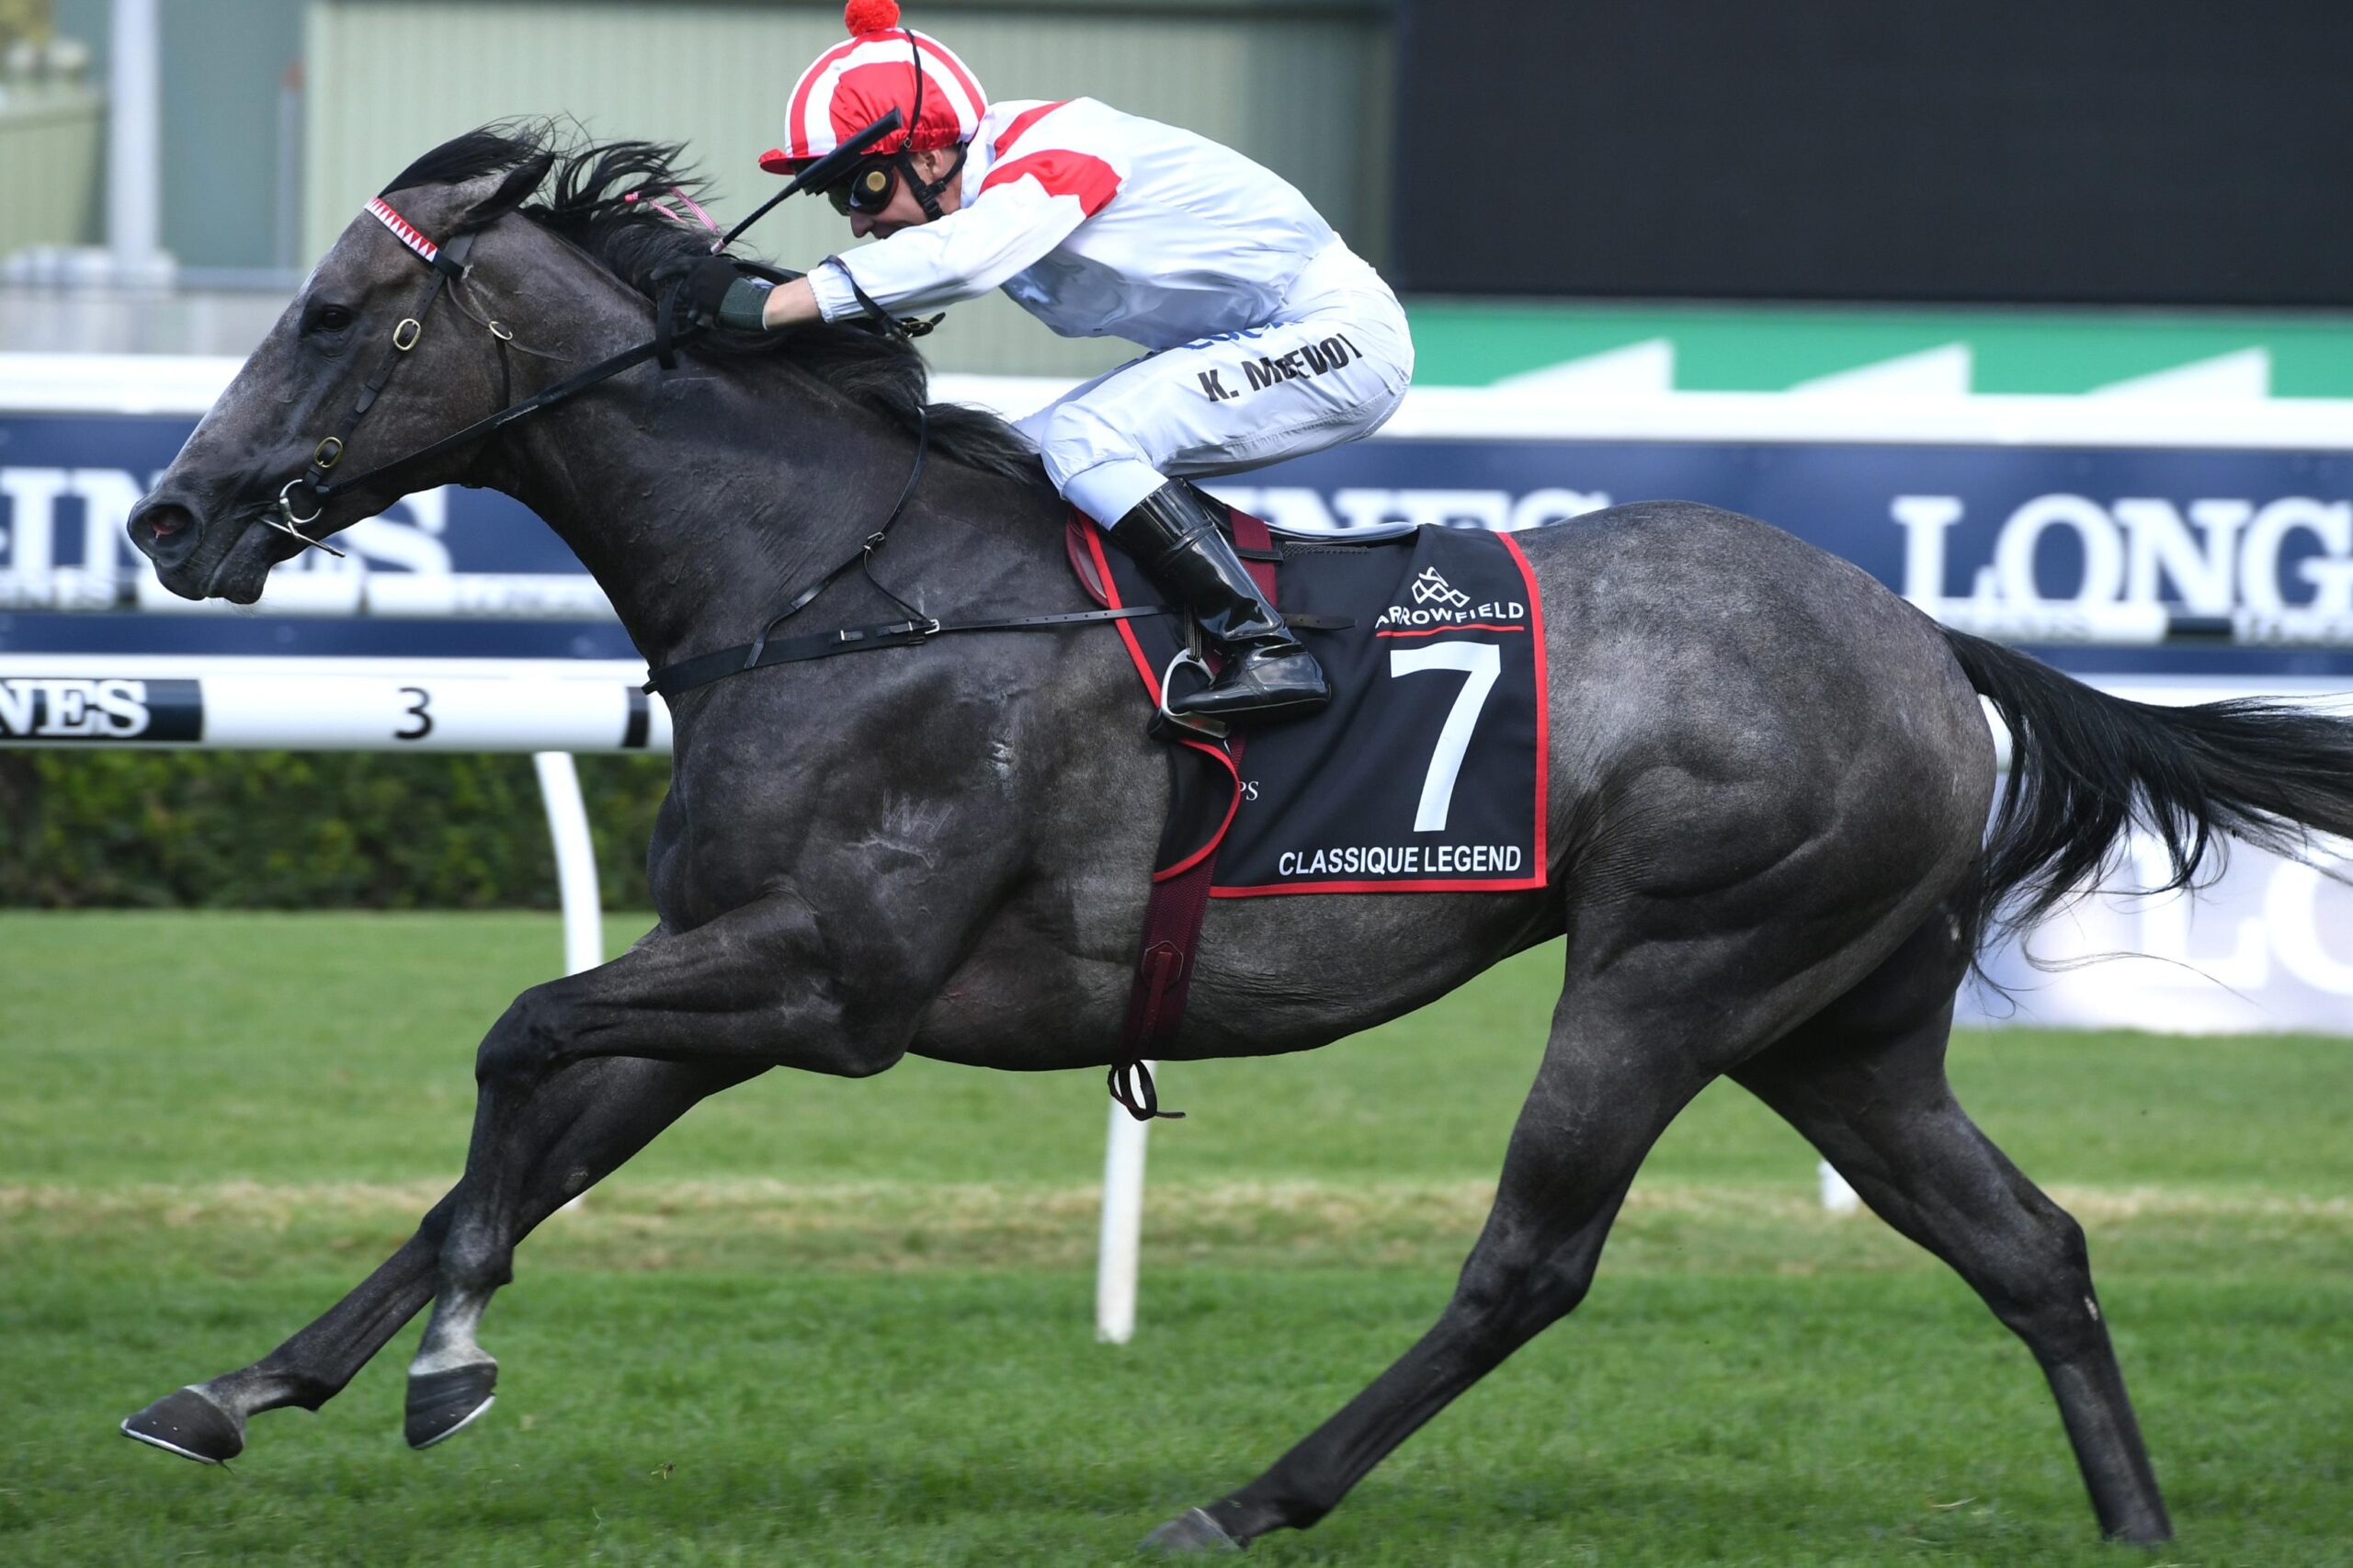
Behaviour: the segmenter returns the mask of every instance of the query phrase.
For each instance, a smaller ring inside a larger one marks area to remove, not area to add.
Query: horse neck
[[[912,441],[820,389],[779,387],[779,367],[687,361],[675,370],[640,369],[522,429],[511,450],[512,471],[494,482],[547,521],[603,587],[638,650],[654,665],[750,638],[796,590],[849,557],[881,522],[913,462]]]

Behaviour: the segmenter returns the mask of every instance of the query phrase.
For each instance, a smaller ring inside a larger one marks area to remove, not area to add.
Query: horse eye
[[[357,318],[355,312],[342,305],[325,304],[313,308],[307,325],[308,329],[313,331],[338,332],[350,326]]]

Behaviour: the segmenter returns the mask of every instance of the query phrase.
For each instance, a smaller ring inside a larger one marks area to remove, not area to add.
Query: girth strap
[[[1182,1119],[1183,1112],[1162,1110],[1149,1065],[1177,1035],[1186,1010],[1217,856],[1214,843],[1179,875],[1152,883],[1119,1053],[1108,1070],[1108,1087],[1113,1098],[1137,1120]],[[1278,603],[1275,563],[1282,558],[1263,521],[1229,507],[1234,542],[1247,570],[1270,604]],[[1235,731],[1223,744],[1237,770],[1245,751],[1246,734]],[[1309,618],[1301,617],[1290,623],[1303,625]]]
[[[1118,609],[1044,614],[950,622],[929,618],[860,627],[743,645],[678,661],[652,672],[642,689],[671,699],[683,693],[753,669],[849,653],[917,645],[938,635],[990,631],[1048,631],[1074,625],[1120,620],[1171,613],[1167,606],[1143,606]]]

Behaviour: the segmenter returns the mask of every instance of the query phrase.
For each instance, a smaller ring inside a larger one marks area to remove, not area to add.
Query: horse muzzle
[[[250,509],[214,518],[188,499],[161,488],[133,507],[125,527],[132,546],[152,562],[159,583],[176,596],[196,601],[219,597],[243,605],[258,599],[271,567],[300,548],[274,549],[270,532]]]

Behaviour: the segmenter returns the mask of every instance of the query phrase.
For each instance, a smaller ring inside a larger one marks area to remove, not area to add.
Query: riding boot
[[[1224,657],[1222,669],[1210,687],[1169,704],[1173,712],[1242,724],[1261,723],[1301,717],[1324,706],[1331,697],[1328,683],[1314,656],[1293,635],[1251,576],[1220,528],[1217,506],[1183,481],[1170,481],[1148,495],[1109,529],[1113,539],[1140,566],[1151,583],[1192,614]]]

